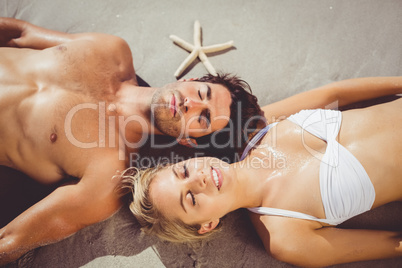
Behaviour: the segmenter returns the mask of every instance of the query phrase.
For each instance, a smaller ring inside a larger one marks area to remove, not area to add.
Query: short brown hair
[[[220,157],[230,158],[234,157],[231,162],[235,161],[236,157],[233,156],[237,153],[240,153],[251,136],[256,130],[265,126],[266,124],[264,113],[259,106],[257,98],[252,93],[252,91],[248,83],[235,75],[227,73],[218,73],[216,76],[209,74],[197,79],[195,81],[219,84],[227,88],[230,93],[232,101],[230,107],[230,119],[228,125],[223,129],[205,136],[197,139],[198,144],[213,144],[212,140],[214,140],[216,145],[229,144],[221,147],[215,146],[209,150],[212,150],[211,154]]]

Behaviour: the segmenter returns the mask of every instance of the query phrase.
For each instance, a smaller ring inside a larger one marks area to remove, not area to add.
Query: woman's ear
[[[216,228],[220,221],[221,220],[218,219],[211,221],[207,223],[201,225],[201,227],[198,231],[199,234],[204,234],[213,230]]]

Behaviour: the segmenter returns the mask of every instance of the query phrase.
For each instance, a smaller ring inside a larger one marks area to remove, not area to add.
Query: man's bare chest
[[[12,161],[13,166],[34,178],[44,182],[55,182],[67,174],[76,177],[81,177],[90,160],[101,155],[116,152],[116,158],[119,147],[119,140],[118,129],[109,124],[104,111],[98,103],[87,101],[76,102],[68,98],[66,94],[55,95],[47,97],[48,101],[40,104],[36,103],[28,103],[21,105],[18,114],[18,120],[14,123],[12,131],[8,132],[5,139],[9,141],[7,147],[7,154]]]

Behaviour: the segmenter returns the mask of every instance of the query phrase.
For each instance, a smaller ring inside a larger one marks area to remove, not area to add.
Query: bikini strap
[[[335,225],[339,224],[338,220],[346,220],[349,218],[341,219],[322,219],[306,214],[298,212],[287,210],[274,208],[266,207],[254,207],[252,208],[248,208],[248,210],[257,214],[259,214],[271,216],[279,216],[291,218],[292,218],[315,221],[331,225]]]
[[[270,124],[265,127],[258,132],[248,143],[241,156],[240,161],[244,159],[252,148],[254,148],[254,147],[259,141],[269,130],[270,129],[275,126],[278,122],[277,122]]]

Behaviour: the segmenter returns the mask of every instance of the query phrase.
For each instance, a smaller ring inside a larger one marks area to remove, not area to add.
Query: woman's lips
[[[172,95],[170,103],[170,110],[173,116],[174,118],[176,114],[176,100],[174,95]]]
[[[220,169],[215,168],[211,167],[211,179],[212,179],[215,186],[220,190],[221,187],[223,182],[223,177],[221,172]]]

